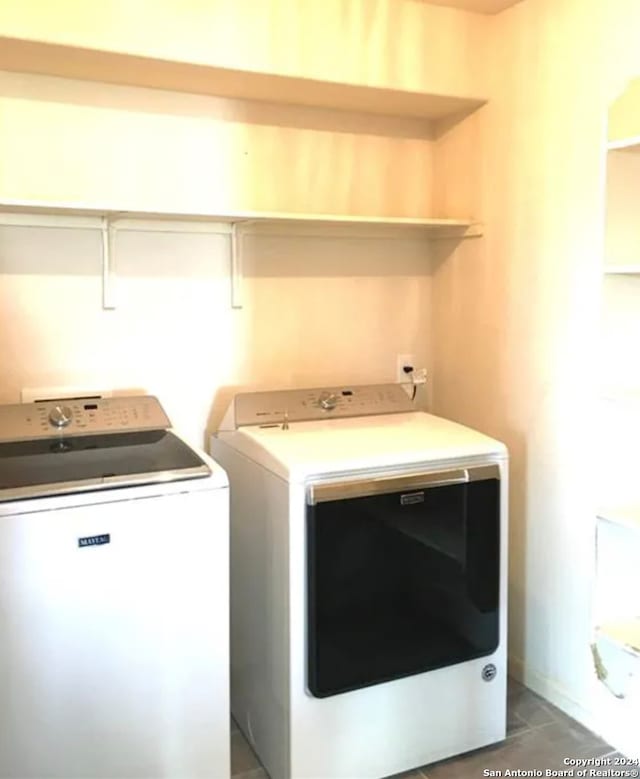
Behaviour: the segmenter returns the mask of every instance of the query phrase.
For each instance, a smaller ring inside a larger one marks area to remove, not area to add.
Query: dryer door
[[[308,642],[308,686],[313,696],[324,697],[462,662],[494,653],[499,643],[500,487],[498,465],[381,479],[313,485],[308,489],[307,512]]]

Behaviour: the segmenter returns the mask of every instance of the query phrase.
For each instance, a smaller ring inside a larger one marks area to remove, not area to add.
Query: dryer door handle
[[[357,480],[330,482],[312,484],[307,487],[307,504],[312,505],[324,502],[352,499],[407,491],[428,489],[441,486],[450,486],[467,483],[471,481],[501,478],[498,464],[479,467],[431,472],[407,475],[389,476]]]

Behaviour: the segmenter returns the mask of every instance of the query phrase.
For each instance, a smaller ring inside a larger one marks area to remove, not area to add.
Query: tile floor
[[[607,744],[575,721],[528,689],[511,679],[509,683],[507,737],[505,741],[467,754],[436,763],[400,775],[395,779],[482,779],[484,769],[500,771],[510,770],[567,770],[563,758],[613,757],[618,754]],[[232,734],[231,738],[233,779],[267,779],[267,774],[232,719]]]

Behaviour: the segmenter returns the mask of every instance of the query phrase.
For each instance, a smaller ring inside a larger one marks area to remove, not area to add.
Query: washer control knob
[[[68,406],[60,405],[56,405],[51,409],[49,416],[49,421],[51,425],[57,428],[62,428],[68,426],[72,420],[73,412]]]
[[[323,393],[319,398],[318,404],[322,409],[327,411],[335,409],[338,401],[338,397],[332,393]]]

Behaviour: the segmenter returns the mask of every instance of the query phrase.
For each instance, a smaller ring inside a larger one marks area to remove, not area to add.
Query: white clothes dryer
[[[222,468],[178,438],[158,401],[152,397],[116,397],[0,406],[0,778],[5,779],[155,779],[224,779],[230,776],[228,664],[228,481]]]
[[[400,385],[380,385],[237,394],[210,449],[229,475],[231,490],[231,697],[234,716],[273,779],[377,779],[504,739],[506,726],[507,451],[502,443],[455,423],[416,410]]]

